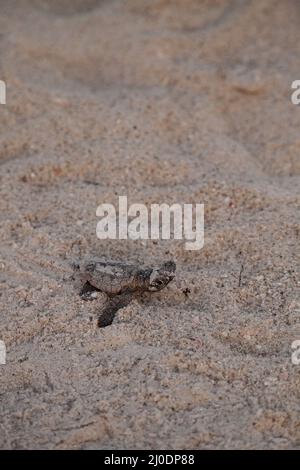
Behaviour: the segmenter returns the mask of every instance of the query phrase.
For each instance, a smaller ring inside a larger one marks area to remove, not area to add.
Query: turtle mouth
[[[149,290],[152,291],[159,291],[163,289],[166,285],[166,283],[159,283],[154,285],[153,285],[149,287]]]

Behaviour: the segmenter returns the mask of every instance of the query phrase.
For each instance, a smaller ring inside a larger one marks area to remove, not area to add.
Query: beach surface
[[[0,108],[0,338],[6,345],[6,365],[0,365],[0,449],[207,449],[300,448],[300,365],[292,364],[292,342],[300,339],[299,264],[300,108],[291,103],[291,83],[300,78],[300,6],[297,0],[126,0],[0,0],[0,79],[7,83],[7,103]],[[96,320],[102,307],[102,297],[92,302],[83,302],[72,279],[71,260],[94,256],[143,265],[155,265],[171,259],[177,263],[177,277],[167,288],[156,294],[145,294],[119,311],[111,327],[99,329]],[[103,202],[118,205],[118,196],[127,196],[129,203],[205,204],[205,246],[199,251],[187,251],[183,240],[99,240],[96,236],[96,208]]]

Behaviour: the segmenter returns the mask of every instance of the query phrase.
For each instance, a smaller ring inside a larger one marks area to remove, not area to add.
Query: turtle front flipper
[[[87,281],[83,286],[79,294],[82,300],[89,301],[95,300],[96,299],[98,295],[99,289],[98,289],[94,287]]]
[[[111,325],[119,309],[125,307],[131,302],[132,298],[132,293],[127,293],[120,294],[109,298],[108,302],[105,306],[103,311],[100,314],[98,320],[98,326],[101,328]]]

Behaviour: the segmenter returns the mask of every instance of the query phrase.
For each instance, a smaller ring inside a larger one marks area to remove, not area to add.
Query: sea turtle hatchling
[[[83,300],[94,300],[97,296],[97,291],[107,294],[107,304],[101,313],[98,320],[98,327],[104,327],[112,323],[118,309],[128,305],[134,296],[146,291],[154,292],[162,290],[175,276],[176,264],[172,261],[168,261],[157,267],[142,267],[119,262],[97,259],[93,259],[79,263],[72,263],[72,267],[79,277],[83,285],[80,295]]]

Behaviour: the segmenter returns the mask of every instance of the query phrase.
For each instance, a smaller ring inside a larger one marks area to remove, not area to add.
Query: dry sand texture
[[[0,448],[114,448],[300,448],[300,366],[291,365],[291,341],[300,339],[299,278],[299,196],[300,108],[291,104],[291,82],[300,78],[300,6],[298,0],[20,0],[0,1],[0,78],[8,84],[7,104],[0,106],[1,301],[0,336],[7,346],[7,364],[0,367]],[[96,318],[101,302],[83,302],[70,279],[69,259],[91,255],[149,264],[172,257],[177,263],[177,280],[157,295],[147,295],[120,311],[112,327],[97,329]],[[95,237],[96,207],[102,202],[117,202],[117,195],[127,195],[131,202],[205,203],[206,237],[204,249],[195,253],[186,251],[182,242],[140,242],[100,241]]]

